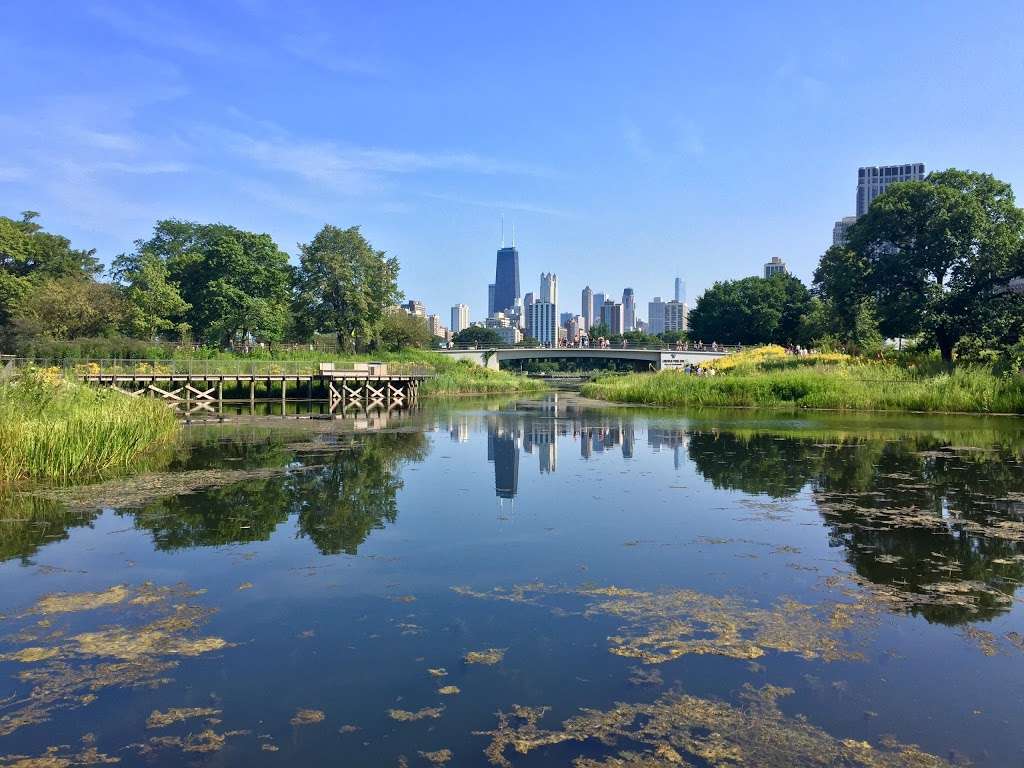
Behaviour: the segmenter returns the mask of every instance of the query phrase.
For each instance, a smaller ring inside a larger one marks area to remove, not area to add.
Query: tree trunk
[[[953,350],[955,342],[951,335],[943,331],[939,331],[936,335],[936,338],[942,360],[951,370],[953,366]]]

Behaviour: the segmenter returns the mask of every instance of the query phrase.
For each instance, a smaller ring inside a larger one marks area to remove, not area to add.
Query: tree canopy
[[[852,335],[865,307],[877,314],[880,329],[888,336],[923,336],[934,341],[945,361],[952,363],[955,346],[964,337],[980,331],[1002,313],[1013,310],[1015,298],[1006,288],[1013,278],[1024,276],[1024,213],[1016,205],[1011,186],[989,174],[952,169],[929,174],[926,180],[894,183],[873,201],[868,213],[847,230],[848,246],[828,250],[815,273],[815,290],[829,303],[844,333]]]
[[[689,314],[689,336],[706,342],[715,341],[727,344],[753,344],[768,343],[787,344],[808,343],[806,321],[812,309],[811,294],[799,279],[789,275],[777,274],[768,278],[750,277],[738,280],[717,282],[701,296]]]
[[[377,342],[387,311],[402,299],[397,283],[399,270],[398,260],[372,247],[357,227],[342,229],[326,224],[309,243],[300,245],[300,264],[298,274],[298,300],[308,314],[307,331],[336,333],[341,348],[349,350],[363,350],[373,347]]]

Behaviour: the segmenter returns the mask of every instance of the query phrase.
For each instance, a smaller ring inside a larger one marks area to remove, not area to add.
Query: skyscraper
[[[679,277],[676,277],[674,283],[674,300],[681,303],[686,303],[686,285],[684,280]]]
[[[606,299],[602,305],[601,310],[601,323],[608,327],[610,335],[621,335],[624,331],[624,308],[622,304],[617,303],[610,299]]]
[[[593,323],[601,323],[601,315],[602,307],[605,301],[605,294],[601,292],[599,293],[593,293],[593,317],[592,319]]]
[[[514,246],[500,248],[497,252],[494,288],[494,311],[507,311],[514,307],[516,298],[520,297],[519,265],[518,252]]]
[[[634,331],[636,324],[635,295],[632,288],[628,287],[624,289],[622,296],[623,316],[623,331]]]
[[[778,256],[770,258],[772,260],[764,264],[763,270],[764,278],[766,279],[777,274],[788,274],[788,269],[786,263]]]
[[[549,302],[556,305],[558,304],[558,279],[556,274],[552,273],[541,273],[540,278],[540,300]]]
[[[688,321],[687,319],[688,309],[686,304],[682,302],[671,301],[664,304],[664,331],[684,331],[688,330]]]
[[[451,307],[451,321],[450,328],[453,333],[457,333],[469,327],[469,317],[470,313],[468,305],[460,303]]]
[[[655,335],[662,333],[666,330],[665,323],[665,311],[666,305],[660,297],[654,297],[654,299],[648,303],[648,333]]]
[[[923,180],[925,176],[925,168],[923,163],[913,163],[904,165],[863,167],[858,169],[858,181],[856,201],[856,216],[860,217],[866,214],[872,201],[886,189],[888,185],[897,182],[916,180]]]
[[[593,306],[594,294],[590,287],[586,286],[582,291],[581,300],[581,314],[584,319],[584,331],[588,331],[593,323],[594,315],[594,304]]]
[[[401,306],[408,313],[415,316],[426,317],[426,313],[424,303],[418,300],[411,299]]]
[[[558,321],[555,303],[547,301],[536,301],[526,307],[527,325],[527,333],[545,346],[554,346],[558,340]]]
[[[495,307],[495,283],[488,284],[488,317],[494,314],[496,310]]]
[[[853,216],[847,216],[835,222],[833,230],[833,245],[844,245],[847,240],[847,234],[849,227],[856,222],[857,217]]]

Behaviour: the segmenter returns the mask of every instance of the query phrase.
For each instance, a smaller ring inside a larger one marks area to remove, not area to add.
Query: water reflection
[[[744,433],[712,431],[694,431],[689,440],[689,456],[703,476],[716,486],[781,499],[795,497],[806,487],[825,522],[831,546],[842,547],[856,572],[873,583],[892,587],[905,595],[907,609],[939,623],[956,623],[991,617],[1009,609],[1012,595],[1024,578],[1024,473],[1018,448],[991,443],[991,435],[976,435],[974,444],[956,445],[953,436],[909,435],[899,440],[856,437],[804,438],[776,433]],[[948,600],[936,599],[936,592],[950,595]]]

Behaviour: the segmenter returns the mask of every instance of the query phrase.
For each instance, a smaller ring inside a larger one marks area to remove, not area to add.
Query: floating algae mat
[[[335,420],[257,419],[189,426],[159,472],[68,488],[16,488],[0,500],[0,768],[220,766],[514,766],[518,768],[812,768],[1004,768],[1024,761],[1019,721],[1024,674],[1024,423],[1009,419],[728,412],[676,413],[595,405],[562,393],[526,400],[422,401],[413,409],[348,412]]]
[[[877,746],[853,739],[839,740],[799,718],[787,718],[778,708],[777,699],[792,693],[791,689],[768,686],[757,689],[747,685],[741,695],[746,701],[741,707],[682,694],[668,694],[649,704],[617,704],[608,710],[588,709],[562,723],[560,728],[546,730],[541,724],[549,708],[513,706],[509,713],[499,713],[496,729],[478,734],[491,737],[485,751],[492,764],[510,768],[514,754],[522,755],[557,744],[597,742],[610,748],[616,754],[601,760],[579,756],[571,763],[578,768],[622,766],[643,766],[650,768],[698,764],[717,766],[751,765],[760,768],[794,768],[826,766],[842,766],[850,768],[939,768],[952,766],[947,760],[921,751],[917,746],[898,743],[890,739]]]

